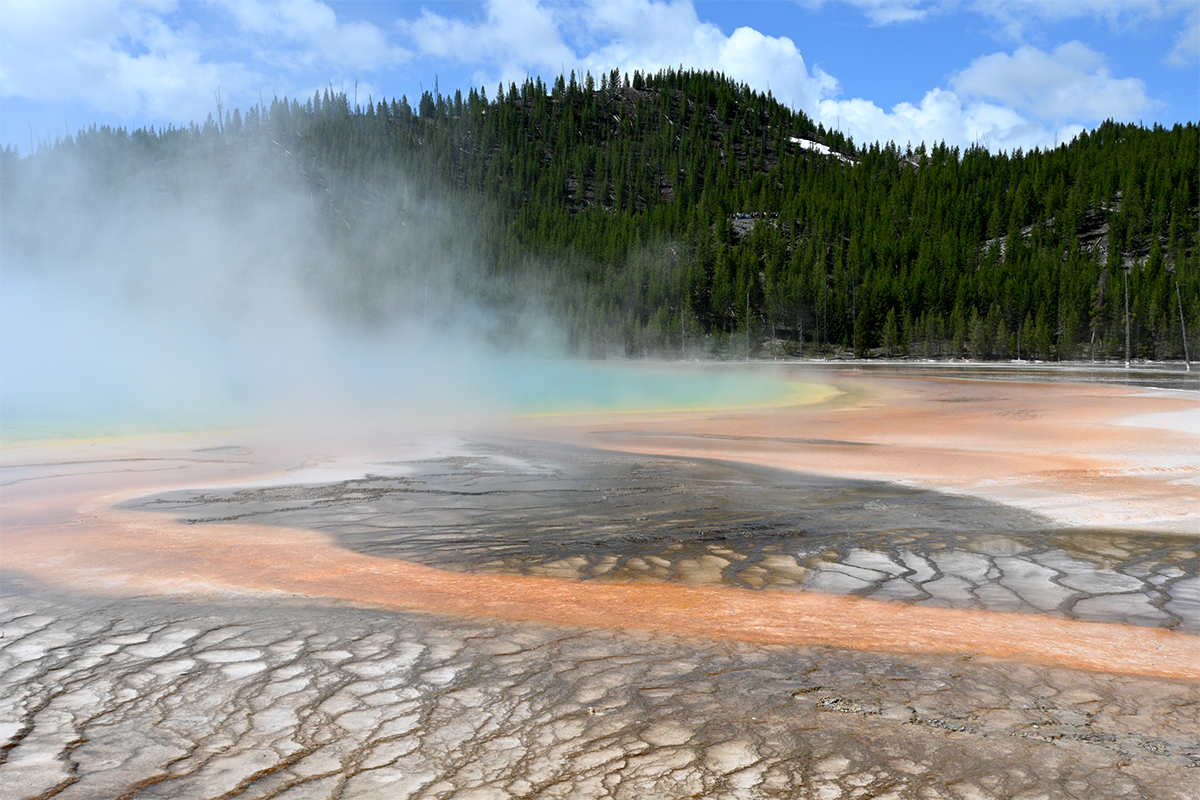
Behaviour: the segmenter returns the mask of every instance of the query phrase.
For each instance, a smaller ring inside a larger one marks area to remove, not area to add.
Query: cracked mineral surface
[[[188,524],[240,521],[321,530],[350,550],[467,572],[517,573],[580,580],[659,582],[843,594],[944,607],[1033,612],[1094,621],[1120,622],[1200,633],[1200,548],[1194,536],[1094,529],[1056,530],[1046,517],[972,498],[875,482],[837,480],[722,464],[491,442],[474,446],[472,456],[455,455],[405,464],[404,475],[371,475],[333,483],[176,492],[135,500],[126,507],[166,512]]]
[[[530,420],[501,435],[385,436],[298,441],[255,434],[8,447],[2,465],[4,569],[0,616],[0,797],[569,798],[978,798],[1193,797],[1200,793],[1200,554],[1194,395],[1079,386],[832,375],[841,395],[810,408]],[[1149,413],[1172,415],[1171,430],[1114,423]]]
[[[0,793],[7,797],[561,798],[730,797],[1118,797],[1183,798],[1192,796],[1200,750],[1194,683],[931,657],[898,657],[835,649],[750,645],[650,633],[577,629],[309,605],[292,600],[211,603],[156,599],[101,600],[13,580],[6,582],[0,685],[6,699],[0,718],[7,744],[0,758]]]

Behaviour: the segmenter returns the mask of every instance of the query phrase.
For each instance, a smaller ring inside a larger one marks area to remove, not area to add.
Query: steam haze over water
[[[157,175],[141,175],[127,184],[105,185],[106,176],[64,153],[49,163],[20,164],[19,189],[6,192],[4,215],[4,406],[6,414],[220,416],[257,407],[313,408],[359,394],[355,380],[376,383],[395,371],[396,361],[376,352],[387,342],[419,337],[398,314],[369,330],[359,315],[338,305],[338,294],[353,279],[315,227],[309,201],[297,183],[267,163],[223,164],[212,180],[199,164],[179,175],[173,164]]]
[[[159,164],[128,179],[66,151],[17,163],[4,191],[0,401],[7,438],[73,435],[154,426],[224,425],[240,421],[385,414],[393,423],[417,425],[447,415],[485,417],[508,413],[735,404],[784,398],[791,390],[765,376],[748,380],[724,370],[721,375],[669,375],[657,370],[565,360],[564,337],[544,312],[536,292],[483,274],[474,256],[470,224],[451,209],[408,197],[401,180],[376,198],[375,210],[354,219],[354,232],[340,239],[323,227],[316,205],[326,201],[304,185],[285,158],[273,153]]]
[[[463,91],[536,77],[550,84],[560,72],[717,70],[859,141],[981,143],[991,150],[1056,146],[1106,119],[1169,125],[1195,118],[1195,65],[1200,53],[1200,15],[1192,3],[1009,3],[965,6],[933,2],[749,3],[563,2],[262,4],[248,0],[234,4],[6,3],[0,35],[0,139],[26,156],[95,123],[126,128],[182,126],[216,112],[332,89],[364,103],[407,96],[414,104],[426,90]],[[475,255],[470,214],[413,198],[400,175],[379,176],[358,195],[371,211],[336,232],[318,221],[329,199],[304,181],[280,151],[258,151],[236,163],[215,152],[187,167],[162,162],[126,181],[100,156],[86,170],[69,149],[7,162],[0,236],[0,407],[9,436],[17,419],[223,419],[244,414],[317,413],[381,405],[399,411],[525,407],[533,385],[584,400],[654,405],[671,380],[652,390],[645,374],[625,384],[609,372],[589,383],[581,366],[550,366],[563,352],[564,333],[551,324],[536,290],[486,276]]]

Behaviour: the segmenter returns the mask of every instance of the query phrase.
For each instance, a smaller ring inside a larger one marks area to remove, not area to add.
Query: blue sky
[[[218,90],[228,110],[275,96],[306,97],[327,85],[366,98],[417,97],[436,83],[443,93],[483,85],[493,97],[496,85],[538,74],[548,81],[562,71],[653,70],[668,66],[719,70],[863,141],[982,143],[994,150],[1051,146],[1107,119],[1168,125],[1200,119],[1200,4],[1190,0],[814,0],[759,2],[620,0],[493,0],[489,2],[350,2],[230,0],[0,0],[0,141],[28,153],[32,139],[51,139],[94,123],[139,127],[200,122],[215,108]]]

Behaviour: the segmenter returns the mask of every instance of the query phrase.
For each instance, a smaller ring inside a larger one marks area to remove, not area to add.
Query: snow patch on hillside
[[[825,155],[832,155],[842,162],[850,164],[856,163],[855,160],[833,150],[824,144],[814,141],[796,137],[790,137],[791,142],[797,144],[802,148]]]

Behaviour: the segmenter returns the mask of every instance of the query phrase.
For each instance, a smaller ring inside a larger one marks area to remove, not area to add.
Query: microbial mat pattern
[[[0,781],[5,797],[120,798],[597,798],[1120,797],[1187,798],[1181,778],[1200,762],[1200,745],[1178,732],[1197,730],[1195,686],[1168,681],[953,659],[894,657],[824,648],[763,647],[651,634],[572,630],[280,603],[227,606],[143,600],[107,604],[16,585],[6,600],[0,667],[0,726],[7,739]]]
[[[405,468],[402,476],[375,475],[329,484],[180,493],[138,501],[133,507],[166,511],[188,523],[245,521],[319,530],[358,552],[419,562],[447,569],[614,581],[667,581],[758,589],[809,590],[947,607],[1045,613],[1092,621],[1121,622],[1200,633],[1200,543],[1187,536],[1100,530],[1059,530],[1039,515],[972,498],[866,481],[841,481],[724,464],[494,444],[475,447],[477,455],[377,467]]]
[[[1195,399],[1100,388],[901,378],[836,378],[841,395],[808,408],[534,422],[499,435],[464,432],[329,444],[258,432],[100,441],[9,449],[0,473],[5,519],[0,625],[0,790],[2,798],[237,798],[426,800],[767,798],[916,800],[1104,798],[1187,800],[1200,795],[1200,541],[1187,530],[1197,503],[1194,435],[1108,424],[1116,414],[1196,412]]]

